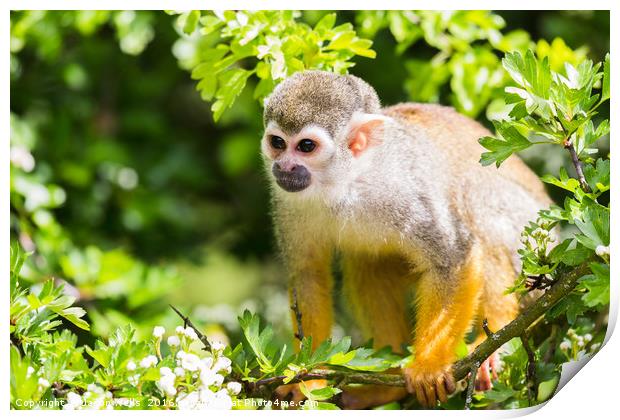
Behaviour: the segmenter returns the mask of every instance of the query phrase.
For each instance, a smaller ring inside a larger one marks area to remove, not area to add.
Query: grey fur
[[[374,89],[357,77],[349,75],[341,75],[320,71],[308,71],[298,73],[281,83],[267,99],[265,105],[264,120],[265,124],[272,119],[286,132],[290,134],[298,132],[304,127],[312,123],[325,128],[333,138],[338,134],[338,129],[346,125],[352,114],[357,111],[368,113],[379,112],[380,106],[378,97]]]

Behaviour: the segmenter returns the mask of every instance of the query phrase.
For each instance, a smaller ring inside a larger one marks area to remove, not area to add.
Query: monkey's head
[[[371,132],[386,119],[380,113],[380,102],[374,89],[361,79],[350,75],[339,75],[322,71],[304,71],[296,74],[283,81],[265,101],[264,121],[265,129],[261,147],[267,163],[271,165],[271,172],[278,186],[290,193],[314,190],[320,191],[343,182],[342,176],[372,143]]]

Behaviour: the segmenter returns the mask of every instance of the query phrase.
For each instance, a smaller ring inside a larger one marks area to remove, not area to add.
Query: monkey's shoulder
[[[399,121],[405,124],[414,124],[418,129],[422,128],[439,137],[445,137],[440,134],[458,134],[461,141],[468,138],[477,138],[491,134],[488,130],[476,121],[458,112],[452,107],[437,104],[417,103],[401,103],[389,107],[383,108],[382,112],[386,115]]]

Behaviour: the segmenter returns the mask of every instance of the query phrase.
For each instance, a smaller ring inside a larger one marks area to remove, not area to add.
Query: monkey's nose
[[[305,169],[306,168],[300,165],[287,163],[283,164],[276,162],[274,165],[273,170],[282,173],[298,174],[304,171]]]

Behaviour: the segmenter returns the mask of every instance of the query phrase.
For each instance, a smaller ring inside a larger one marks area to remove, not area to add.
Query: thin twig
[[[546,363],[550,363],[555,354],[557,345],[557,333],[558,329],[557,325],[553,324],[551,327],[550,339],[549,341],[548,348],[542,360]]]
[[[520,337],[523,347],[527,354],[528,358],[527,366],[526,371],[526,378],[528,394],[528,400],[530,406],[535,401],[536,387],[537,389],[536,380],[536,357],[534,352],[530,345],[528,336],[527,332],[523,332],[523,333]]]
[[[487,338],[491,338],[493,334],[493,332],[489,329],[488,322],[487,318],[484,318],[482,323],[482,327],[487,337]]]
[[[184,322],[184,327],[190,326],[196,333],[199,339],[204,345],[203,349],[207,351],[211,351],[211,345],[206,335],[203,334],[191,321],[188,317],[184,315],[176,308],[172,304],[168,305],[173,309]]]
[[[294,336],[300,341],[300,347],[302,346],[303,342],[304,335],[302,325],[302,314],[298,304],[297,294],[297,290],[294,285],[291,292],[292,296],[291,310],[294,312],[297,326],[297,331]]]
[[[580,183],[581,187],[587,194],[592,192],[586,180],[584,175],[581,161],[580,161],[575,148],[571,140],[567,138],[564,142],[564,148],[568,150],[571,156],[572,162],[575,168],[578,179]]]
[[[469,411],[473,398],[473,393],[475,389],[475,383],[478,370],[480,366],[480,362],[477,362],[472,364],[470,371],[469,383],[467,389],[464,409]]]

